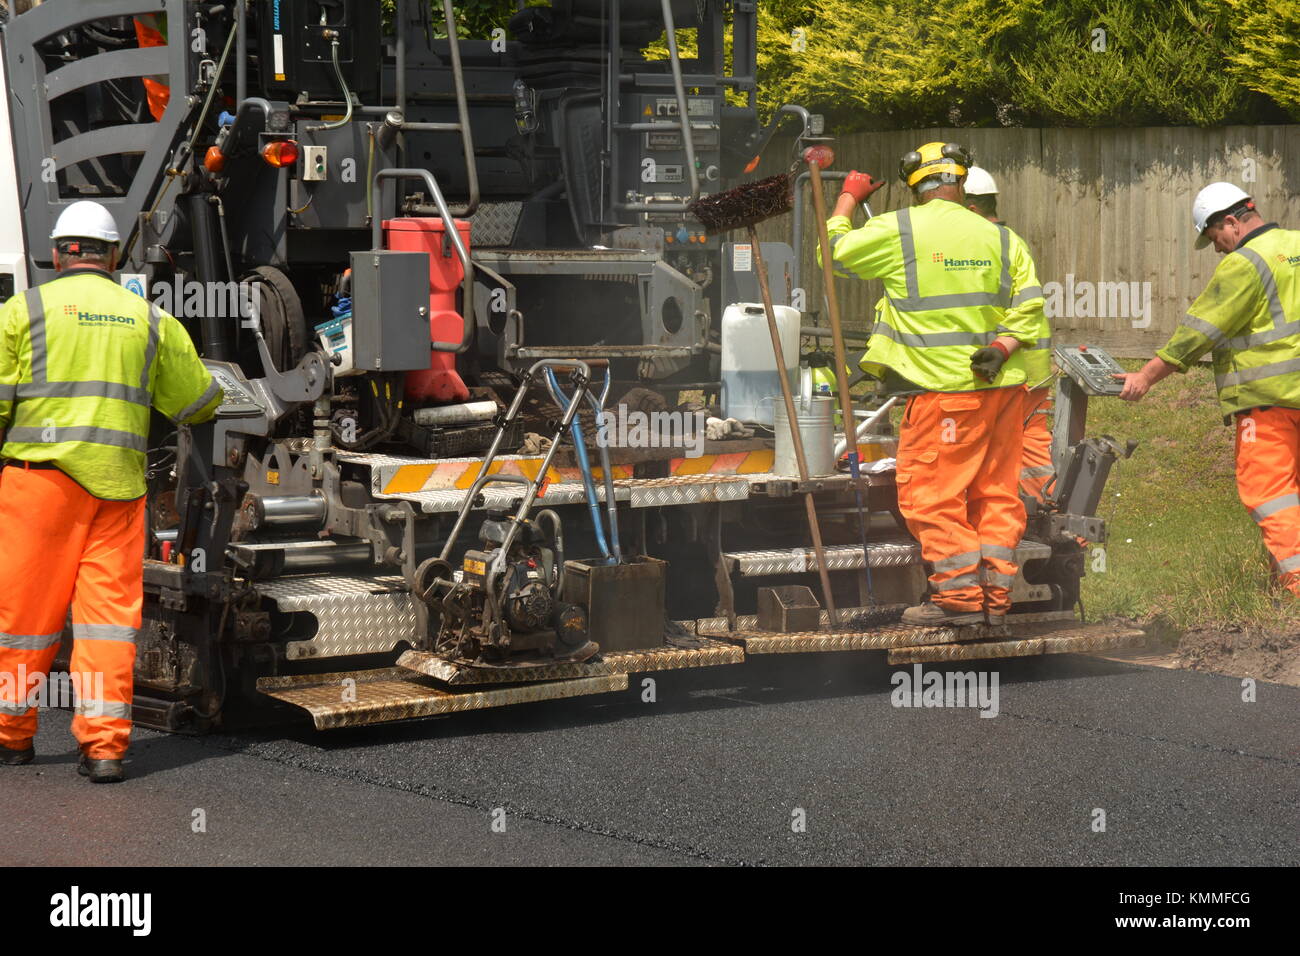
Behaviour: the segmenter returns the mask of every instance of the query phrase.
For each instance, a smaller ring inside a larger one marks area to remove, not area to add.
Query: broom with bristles
[[[688,211],[702,223],[710,234],[742,228],[747,228],[757,276],[773,347],[789,429],[805,500],[808,525],[817,563],[824,602],[832,628],[839,623],[830,585],[829,569],[818,523],[805,453],[790,385],[766,270],[756,229],[758,223],[790,211],[793,205],[793,178],[788,172],[695,200]]]

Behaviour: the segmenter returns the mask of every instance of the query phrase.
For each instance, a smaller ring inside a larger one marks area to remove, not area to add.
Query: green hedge
[[[1300,54],[1300,0],[1097,0],[1088,4],[1063,0],[953,0],[942,6],[920,0],[811,0],[804,4],[767,0],[760,28],[763,108],[794,100],[829,115],[837,130],[958,125],[1046,125],[1069,126],[1207,125],[1277,121],[1300,117],[1300,84],[1295,65]]]

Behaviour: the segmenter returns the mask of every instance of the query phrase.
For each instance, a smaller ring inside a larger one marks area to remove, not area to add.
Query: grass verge
[[[1142,442],[1130,460],[1120,462],[1112,472],[1099,512],[1107,521],[1110,538],[1104,552],[1104,572],[1091,567],[1082,591],[1090,618],[1121,616],[1141,620],[1163,619],[1176,630],[1243,626],[1290,629],[1300,627],[1300,602],[1284,599],[1279,606],[1269,584],[1269,560],[1258,529],[1236,497],[1232,428],[1224,426],[1209,368],[1199,368],[1163,380],[1138,404],[1108,398],[1091,400],[1088,433]],[[1141,362],[1122,363],[1135,370]]]

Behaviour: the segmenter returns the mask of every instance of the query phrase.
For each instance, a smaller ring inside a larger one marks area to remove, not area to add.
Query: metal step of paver
[[[398,667],[314,675],[264,677],[257,680],[257,691],[308,711],[317,729],[331,729],[432,716],[515,704],[621,691],[628,688],[628,677],[624,673],[485,688],[449,688],[437,685],[435,679]]]
[[[785,549],[724,552],[723,559],[729,563],[729,570],[742,576],[756,576],[810,572],[816,570],[816,555],[812,548]],[[922,561],[919,545],[910,539],[899,538],[868,543],[871,568],[901,567],[918,564]],[[838,545],[825,548],[829,569],[833,571],[860,570],[865,566],[863,545]],[[1049,558],[1052,554],[1050,545],[1026,540],[1016,548],[1017,560],[1021,566],[1030,561]]]
[[[1077,623],[1037,629],[1043,632],[1026,634],[1023,630],[1010,628],[1008,636],[994,636],[978,641],[956,644],[934,644],[889,649],[888,664],[903,664],[1014,657],[1069,653],[1086,653],[1144,644],[1149,636],[1139,629],[1117,624],[1085,624]]]

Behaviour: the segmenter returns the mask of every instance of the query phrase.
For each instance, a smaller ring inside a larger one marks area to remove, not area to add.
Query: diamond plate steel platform
[[[444,489],[431,491],[407,492],[389,494],[374,492],[374,497],[380,499],[408,501],[423,513],[457,513],[462,505],[467,492],[459,489]],[[547,486],[545,494],[536,499],[538,508],[554,505],[575,504],[586,501],[584,488],[580,483],[553,483]],[[517,485],[489,485],[482,490],[485,510],[511,510],[516,502],[525,496],[524,486]],[[603,486],[597,486],[597,498],[603,502],[605,498]],[[627,500],[616,486],[615,500]]]
[[[462,685],[516,683],[609,675],[616,672],[602,660],[582,661],[567,661],[519,666],[485,666],[449,660],[426,651],[408,650],[398,657],[397,666],[434,678],[451,686]]]
[[[367,671],[281,677],[266,677],[258,680],[257,688],[261,693],[307,710],[319,730],[380,723],[515,704],[627,690],[628,677],[621,674],[476,690],[439,688],[431,678],[396,667]]]
[[[724,553],[724,560],[730,562],[729,570],[742,576],[756,576],[816,571],[816,553],[810,548],[801,547],[788,550],[762,550]],[[919,545],[910,539],[899,538],[869,543],[868,548],[871,568],[891,568],[919,564],[922,559]],[[825,547],[829,571],[860,570],[864,567],[863,548],[859,545],[843,545]],[[1029,561],[1050,558],[1052,552],[1049,545],[1031,541],[1022,541],[1016,550],[1018,563],[1022,566]]]
[[[797,547],[789,550],[775,549],[724,553],[723,557],[729,564],[729,570],[742,576],[757,576],[815,571],[817,567],[815,553],[811,548]],[[920,563],[921,557],[919,545],[912,541],[899,539],[872,543],[868,546],[872,568],[901,567]],[[825,551],[829,570],[837,571],[861,569],[864,563],[862,545],[826,546]]]
[[[750,485],[744,476],[728,475],[701,475],[650,479],[620,479],[615,481],[615,499],[629,503],[632,508],[657,507],[712,502],[742,500],[749,496]],[[467,491],[460,489],[392,493],[372,492],[377,499],[409,501],[424,513],[445,513],[459,511]],[[586,500],[584,488],[579,482],[554,482],[547,486],[544,495],[538,498],[538,506],[582,503]],[[508,509],[525,494],[522,485],[489,485],[482,491],[487,509]],[[603,484],[597,481],[596,489],[598,499],[603,502],[605,495]]]
[[[700,637],[701,646],[692,648],[667,645],[656,648],[611,652],[602,656],[604,660],[615,672],[635,673],[703,666],[713,666],[743,662],[744,656],[743,649],[728,641],[711,639]]]
[[[398,666],[429,676],[452,686],[513,683],[542,680],[555,680],[614,674],[623,674],[737,663],[744,661],[743,648],[731,642],[706,638],[696,638],[702,646],[689,648],[670,645],[652,648],[604,653],[599,659],[585,662],[561,662],[513,667],[491,667],[447,660],[428,652],[411,650],[403,653],[398,660]]]
[[[699,503],[743,500],[749,497],[751,487],[748,478],[742,475],[698,475],[694,476],[679,476],[655,479],[630,479],[616,482],[616,496],[621,488],[628,491],[631,508],[668,506]]]
[[[727,617],[712,617],[677,623],[688,630],[700,635],[724,637],[729,633]],[[1063,622],[1076,622],[1076,617],[1073,611],[1053,611],[1049,612],[1014,614],[1008,618],[1014,624],[1035,624]],[[735,631],[758,631],[758,615],[737,615],[735,621]],[[880,608],[859,607],[839,608],[840,615],[845,615],[851,620],[855,617],[877,613]],[[820,613],[820,623],[823,628],[829,628],[829,613],[823,609]]]
[[[424,513],[457,512],[482,460],[474,457],[430,459],[367,453],[338,453],[339,462],[369,468],[371,491],[376,498],[409,501]],[[649,479],[620,478],[615,481],[617,500],[628,502],[632,508],[685,505],[701,503],[744,500],[756,494],[767,494],[769,485],[789,485],[789,479],[764,472],[677,474],[668,477]],[[582,484],[566,471],[563,481],[554,480],[548,485],[544,501],[550,504],[573,504],[585,501]],[[504,473],[533,476],[542,459],[535,455],[499,455],[496,460]],[[507,507],[523,493],[520,488],[487,487],[484,492],[488,508]],[[849,487],[848,475],[823,476],[811,482],[817,490],[831,491]],[[597,492],[603,501],[604,485],[597,481]],[[729,457],[721,453],[714,457]]]
[[[509,245],[513,238],[523,206],[522,202],[508,202],[481,203],[470,220],[471,226],[471,247],[476,249]]]
[[[337,575],[280,577],[257,585],[258,591],[275,602],[280,611],[312,613],[319,627],[310,640],[291,641],[286,644],[286,655],[289,661],[392,651],[402,642],[409,642],[415,639],[416,614],[401,576],[352,577]]]
[[[916,646],[889,650],[888,660],[889,664],[902,664],[975,659],[1003,658],[1051,654],[1089,652],[1144,643],[1149,638],[1143,631],[1123,626],[1096,624],[1061,628],[1036,636],[1011,639],[992,639],[972,643]]]
[[[420,493],[445,492],[454,496],[457,508],[465,490],[473,481],[483,461],[481,457],[454,457],[435,459],[368,453],[340,452],[337,456],[339,463],[363,466],[369,469],[371,490],[377,497],[409,498]],[[453,476],[449,481],[451,487],[430,488],[426,492],[419,486],[396,487],[389,493],[384,492],[396,481],[400,472],[408,474],[413,470],[422,470],[426,477],[437,468]],[[496,470],[511,474],[535,474],[542,460],[540,455],[500,454],[495,460],[497,464]],[[522,492],[515,490],[516,498]]]
[[[933,645],[971,639],[981,635],[982,627],[918,628],[898,625],[876,627],[868,631],[802,632],[787,634],[754,630],[733,632],[727,637],[742,645],[747,655],[831,652],[854,650],[876,650],[917,645]]]
[[[935,628],[920,628],[892,623],[833,630],[829,627],[829,614],[822,610],[820,617],[824,630],[790,633],[759,630],[757,616],[751,615],[737,616],[735,631],[727,631],[726,618],[708,618],[695,621],[697,634],[734,642],[743,647],[747,655],[798,653],[818,653],[857,650],[884,650],[901,647],[942,645],[986,639],[991,632],[983,625]],[[1074,625],[1076,621],[1071,611],[1009,615],[1008,631],[1013,634],[1026,625]],[[841,609],[847,620],[874,613],[870,608]]]

